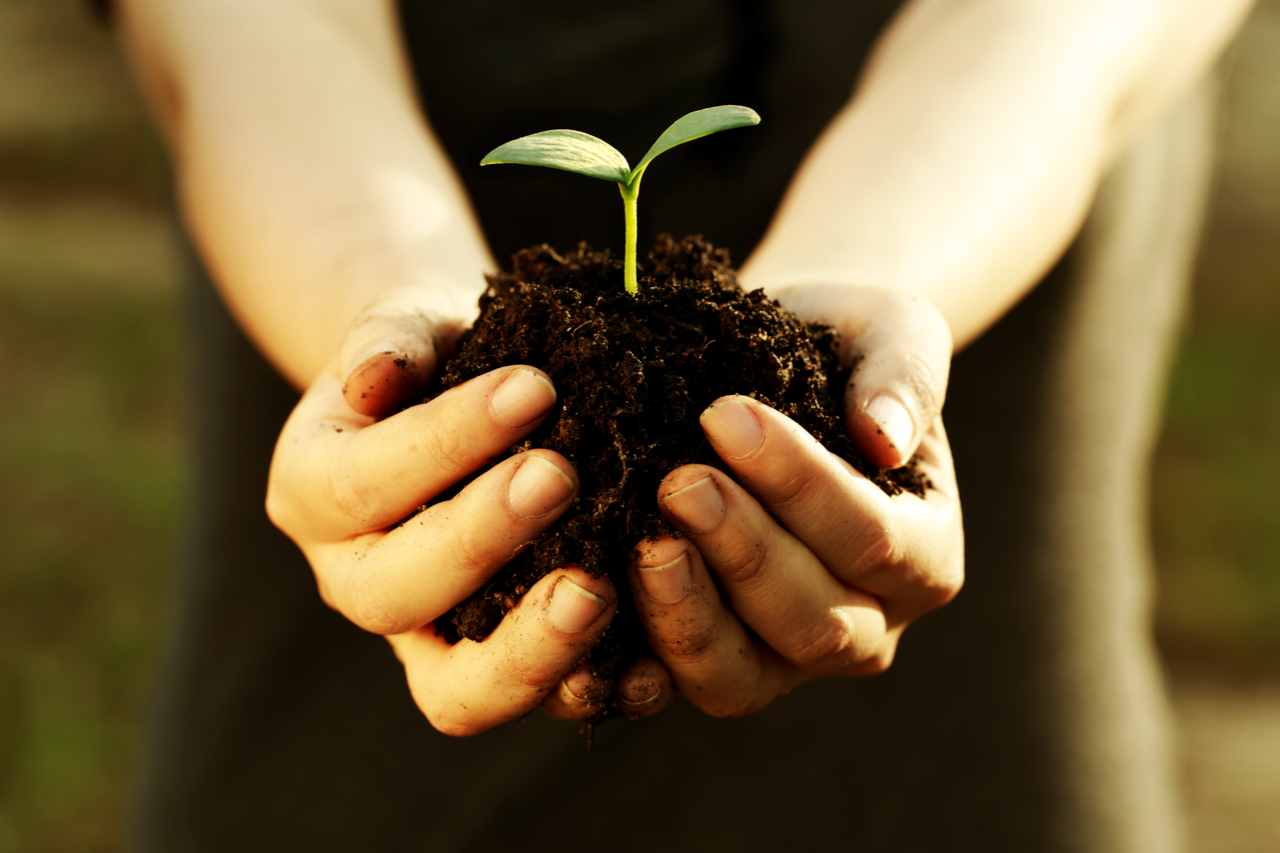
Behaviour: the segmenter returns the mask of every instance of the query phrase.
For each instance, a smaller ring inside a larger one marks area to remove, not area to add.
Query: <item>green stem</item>
[[[641,174],[635,174],[629,184],[625,185],[620,183],[619,187],[624,203],[625,232],[624,283],[626,291],[633,296],[638,295],[638,287],[636,269],[638,219],[637,218],[637,199]]]

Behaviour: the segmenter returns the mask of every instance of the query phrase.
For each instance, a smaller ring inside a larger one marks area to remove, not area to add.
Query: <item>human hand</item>
[[[579,720],[598,710],[591,674],[573,669],[611,621],[618,598],[609,581],[570,567],[549,574],[523,596],[484,643],[463,640],[452,646],[436,635],[431,623],[481,586],[562,514],[578,491],[577,473],[561,455],[536,449],[511,457],[482,473],[453,496],[421,509],[529,434],[554,406],[555,390],[543,372],[522,366],[503,367],[406,409],[434,374],[440,353],[449,351],[461,325],[430,309],[429,296],[413,290],[390,294],[352,325],[340,354],[308,389],[282,431],[271,466],[267,500],[268,516],[299,546],[312,566],[324,601],[364,629],[386,636],[404,666],[413,699],[437,730],[453,735],[469,735],[521,716],[541,704],[553,716]],[[664,676],[650,660],[624,676],[616,689],[622,698]]]
[[[890,666],[904,628],[917,617],[948,602],[959,590],[963,575],[963,534],[953,466],[940,416],[952,344],[946,324],[927,302],[908,300],[879,288],[795,287],[780,299],[804,318],[829,323],[841,331],[845,359],[861,354],[847,395],[849,431],[862,451],[881,466],[896,468],[918,451],[920,469],[933,483],[923,498],[906,492],[890,497],[780,413],[748,397],[722,397],[702,415],[703,429],[733,475],[695,464],[672,471],[658,489],[663,513],[689,537],[654,539],[641,545],[630,574],[638,609],[655,654],[669,672],[676,688],[699,708],[717,717],[752,713],[799,684],[821,676],[874,674]]]

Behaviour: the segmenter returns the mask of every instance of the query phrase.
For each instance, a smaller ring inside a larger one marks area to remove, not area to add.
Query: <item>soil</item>
[[[541,426],[510,453],[541,446],[562,453],[575,467],[582,482],[578,498],[557,523],[466,601],[436,622],[436,631],[450,641],[485,639],[517,599],[546,573],[571,564],[610,577],[620,597],[616,618],[587,660],[599,677],[613,678],[648,650],[630,599],[627,565],[639,538],[674,532],[657,508],[657,488],[663,477],[682,464],[701,463],[725,469],[699,428],[699,414],[716,399],[727,394],[749,395],[783,412],[891,495],[906,490],[922,496],[929,483],[913,464],[886,472],[867,462],[848,439],[844,425],[844,394],[850,368],[839,364],[839,335],[829,327],[804,322],[759,291],[742,292],[726,252],[695,236],[678,242],[664,234],[639,270],[639,297],[624,292],[622,263],[607,252],[594,252],[585,244],[563,256],[545,245],[524,249],[513,257],[513,270],[490,277],[479,320],[464,335],[441,380],[449,388],[503,365],[528,364],[546,371],[558,389],[557,407]]]

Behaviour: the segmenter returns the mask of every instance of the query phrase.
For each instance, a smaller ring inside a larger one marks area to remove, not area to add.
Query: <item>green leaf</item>
[[[630,181],[632,173],[624,156],[607,143],[591,135],[577,131],[560,129],[541,132],[510,141],[493,150],[481,161],[480,165],[507,163],[544,166],[569,171],[626,185]]]
[[[632,180],[638,178],[652,160],[662,153],[683,143],[721,131],[734,128],[755,125],[760,122],[760,116],[753,110],[744,106],[726,105],[703,109],[687,114],[672,124],[651,147],[635,169],[631,172]]]

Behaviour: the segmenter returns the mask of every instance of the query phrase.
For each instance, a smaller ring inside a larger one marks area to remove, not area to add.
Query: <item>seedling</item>
[[[683,143],[724,130],[758,124],[761,118],[754,110],[741,106],[726,105],[702,109],[686,115],[674,122],[653,144],[635,169],[631,169],[626,159],[614,147],[594,136],[574,130],[549,130],[510,141],[493,150],[481,161],[480,165],[507,163],[544,166],[577,173],[617,183],[624,202],[625,232],[624,280],[627,292],[634,296],[638,293],[636,276],[637,198],[642,177],[649,164],[660,154]]]

